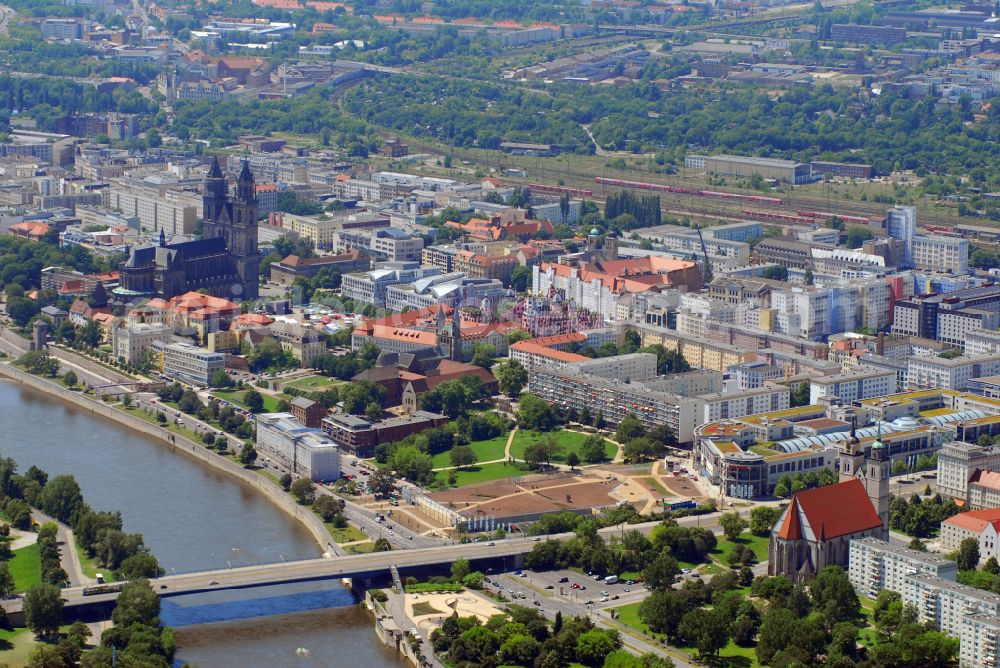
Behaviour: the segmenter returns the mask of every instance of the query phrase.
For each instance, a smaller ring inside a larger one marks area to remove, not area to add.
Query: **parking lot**
[[[602,576],[587,575],[568,570],[537,572],[524,570],[490,575],[495,588],[502,588],[505,596],[524,605],[567,610],[577,614],[591,608],[612,607],[641,600],[648,592],[640,582],[620,581],[614,584],[606,582]]]

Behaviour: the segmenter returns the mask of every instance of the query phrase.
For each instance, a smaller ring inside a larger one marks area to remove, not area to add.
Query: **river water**
[[[140,533],[167,572],[183,572],[318,557],[321,551],[309,532],[258,494],[251,487],[169,449],[159,441],[30,389],[0,381],[0,454],[16,459],[22,472],[33,464],[53,475],[74,474],[88,503],[97,510],[121,510],[125,531]],[[353,666],[402,666],[376,642],[369,616],[356,606],[349,593],[335,583],[274,589],[268,593],[225,595],[221,592],[165,601],[164,622],[178,625],[179,658],[202,668],[217,666],[337,666],[348,655]],[[211,618],[205,614],[227,617],[253,617],[249,619],[190,625]],[[255,596],[263,601],[247,602]]]

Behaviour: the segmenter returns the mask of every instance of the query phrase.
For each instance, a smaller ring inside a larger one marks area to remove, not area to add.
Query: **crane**
[[[710,261],[708,256],[707,249],[702,233],[701,224],[695,224],[699,239],[704,262],[703,283],[706,287],[711,281],[711,272]]]

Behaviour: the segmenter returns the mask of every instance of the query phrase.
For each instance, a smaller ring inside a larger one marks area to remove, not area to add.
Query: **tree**
[[[15,583],[12,575],[9,570],[8,562],[0,562],[0,596],[6,597],[15,591]]]
[[[764,269],[761,275],[764,279],[783,281],[787,281],[788,277],[788,270],[786,267],[778,265],[771,265]]]
[[[582,459],[588,463],[598,463],[606,460],[605,446],[606,440],[601,436],[597,434],[592,434],[587,436],[580,448],[580,452]]]
[[[51,638],[57,633],[62,619],[63,602],[58,588],[48,584],[43,584],[32,587],[24,594],[23,609],[25,624],[35,635],[43,639]]]
[[[568,453],[566,461],[567,465],[569,465],[571,469],[575,469],[581,463],[579,455],[575,451]]]
[[[521,428],[539,431],[548,431],[556,426],[556,416],[550,404],[544,400],[526,392],[520,398],[517,414],[517,421]]]
[[[239,461],[243,466],[248,468],[253,466],[258,457],[258,453],[253,445],[249,443],[245,443],[240,452]]]
[[[162,411],[158,411],[156,415],[156,419],[158,424],[162,426],[166,424],[167,420],[166,415]]]
[[[957,566],[960,571],[969,570],[975,570],[978,566],[980,555],[979,542],[977,537],[970,537],[962,540],[959,547],[957,561]]]
[[[210,382],[210,386],[214,388],[228,388],[233,386],[234,382],[228,373],[224,369],[220,369],[212,375]]]
[[[117,600],[112,616],[112,620],[118,628],[126,628],[133,625],[155,626],[159,625],[160,603],[159,597],[154,591],[149,581],[145,579],[138,579],[125,584]]]
[[[291,485],[293,480],[292,476],[289,473],[285,473],[280,476],[279,483],[286,492],[289,491]]]
[[[332,522],[335,516],[343,511],[345,505],[343,501],[329,495],[323,494],[317,496],[313,504],[313,510],[326,522]]]
[[[843,569],[836,566],[829,566],[820,571],[810,587],[814,608],[823,613],[831,624],[856,619],[860,613],[861,605],[854,588]]]
[[[388,468],[393,471],[399,476],[411,482],[418,482],[429,479],[432,475],[433,465],[431,456],[424,453],[415,446],[409,445],[395,448],[390,455],[388,462]]]
[[[542,464],[550,465],[553,458],[557,457],[561,452],[563,448],[551,435],[546,435],[537,441],[528,445],[525,449],[524,456],[524,461],[534,468],[536,468]]]
[[[69,387],[74,387],[78,384],[78,380],[77,376],[71,369],[62,375],[62,380],[65,385]]]
[[[391,551],[392,547],[387,538],[381,537],[374,541],[372,551],[375,552],[384,552]]]
[[[790,394],[790,402],[792,407],[796,407],[809,405],[810,399],[810,388],[808,382],[801,382],[793,387]]]
[[[731,542],[735,541],[747,527],[747,523],[739,513],[735,511],[724,513],[719,518],[719,524],[722,528],[722,532],[726,534],[726,538]]]
[[[132,580],[142,578],[155,578],[163,575],[163,570],[160,566],[156,557],[150,554],[135,554],[123,560],[118,570],[119,574],[126,580]]]
[[[497,379],[500,391],[509,397],[513,398],[518,396],[526,385],[528,381],[528,373],[524,366],[516,360],[508,360],[499,363],[493,369],[493,374]]]
[[[639,610],[639,616],[655,633],[663,633],[672,639],[677,637],[680,624],[684,616],[691,606],[689,599],[686,595],[679,591],[671,589],[658,589],[654,588],[653,592],[641,602]]]
[[[532,278],[532,272],[530,268],[526,266],[518,265],[512,270],[510,281],[510,287],[519,293],[527,290]]]
[[[395,479],[389,469],[381,468],[371,473],[368,479],[368,488],[371,493],[377,497],[385,497],[391,495],[395,490]]]
[[[766,537],[770,535],[771,531],[781,514],[781,509],[773,506],[758,506],[751,509],[750,520],[750,530],[753,535],[760,537]]]
[[[634,414],[629,413],[621,420],[615,433],[615,440],[620,443],[625,444],[632,440],[645,436],[646,431],[643,425]]]
[[[453,467],[461,468],[475,464],[476,460],[476,454],[470,446],[454,446],[451,451],[450,456],[451,463]]]
[[[6,514],[12,525],[17,529],[28,530],[31,526],[31,510],[28,504],[24,501],[17,499],[9,499],[3,507]]]
[[[787,498],[791,493],[791,477],[787,474],[783,474],[778,480],[773,490],[774,495],[780,498]]]
[[[454,582],[460,582],[471,572],[469,560],[460,558],[453,562],[451,566],[451,577]]]
[[[606,656],[620,647],[621,641],[616,631],[594,629],[580,634],[577,638],[576,647],[577,660],[587,666],[602,666]]]
[[[668,550],[662,550],[642,571],[642,576],[645,583],[649,585],[652,590],[665,590],[670,588],[675,578],[680,571],[677,561]]]
[[[79,485],[71,475],[60,475],[52,479],[43,489],[38,499],[38,505],[40,509],[64,523],[70,523],[76,513],[83,505],[83,498]]]
[[[663,450],[663,444],[648,437],[635,438],[625,443],[623,450],[623,456],[626,461],[631,462],[635,462],[655,459],[659,457]]]
[[[493,364],[493,362],[496,357],[496,348],[491,344],[479,344],[474,347],[471,364],[488,370]]]
[[[307,505],[313,503],[315,496],[315,489],[311,480],[307,478],[298,478],[290,486],[290,492],[300,504]]]
[[[698,649],[699,657],[714,657],[728,643],[729,635],[729,620],[725,618],[719,610],[709,610],[702,608],[694,608],[685,614],[678,630],[681,637]]]
[[[251,388],[244,393],[243,401],[251,413],[259,413],[263,411],[264,407],[264,399],[260,392]]]

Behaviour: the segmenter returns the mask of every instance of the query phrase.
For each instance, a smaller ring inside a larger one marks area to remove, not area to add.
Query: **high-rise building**
[[[917,224],[915,207],[909,206],[896,206],[887,213],[886,228],[888,235],[892,238],[899,240],[903,243],[903,265],[912,268],[914,260],[914,247]]]

